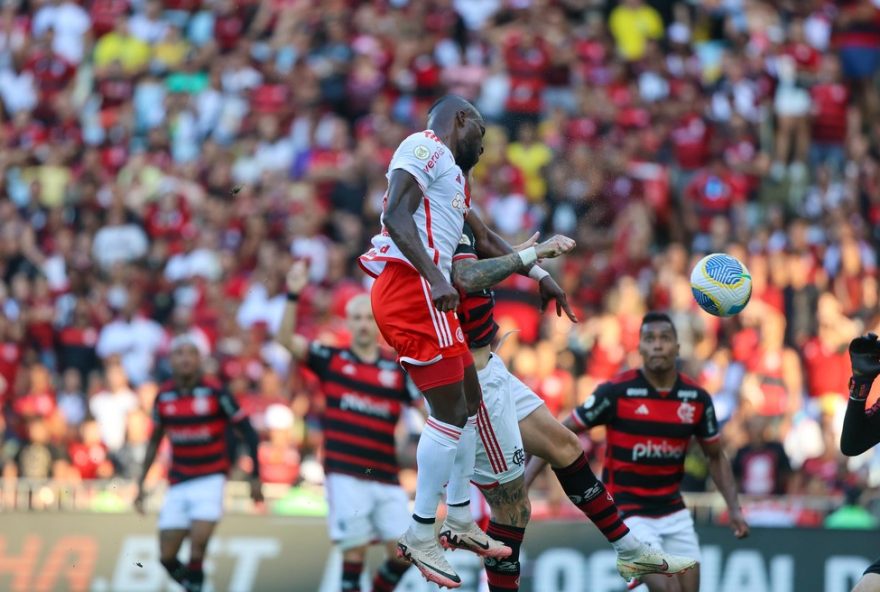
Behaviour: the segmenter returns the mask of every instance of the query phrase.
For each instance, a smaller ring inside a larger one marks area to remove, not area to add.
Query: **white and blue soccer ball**
[[[749,302],[752,292],[752,279],[746,266],[736,258],[722,253],[714,253],[702,258],[693,269],[691,276],[691,286],[694,297],[701,308],[710,314],[721,317],[733,316],[741,312]]]

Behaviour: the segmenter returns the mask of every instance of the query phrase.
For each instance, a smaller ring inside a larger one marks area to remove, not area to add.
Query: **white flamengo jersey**
[[[464,220],[470,206],[470,200],[466,191],[466,179],[448,147],[430,129],[410,135],[405,139],[394,153],[386,177],[390,180],[393,170],[400,169],[411,174],[417,181],[423,193],[423,200],[412,216],[426,252],[446,277],[450,278],[452,258],[462,235]],[[400,261],[412,267],[411,263],[395,244],[384,226],[384,213],[388,198],[387,192],[383,201],[383,220],[381,233],[373,237],[371,249],[358,259],[364,271],[377,278],[388,261]]]

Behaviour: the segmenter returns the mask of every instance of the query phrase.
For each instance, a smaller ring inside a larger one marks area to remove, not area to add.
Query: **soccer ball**
[[[732,316],[742,311],[749,302],[752,292],[752,281],[746,266],[736,258],[722,253],[715,253],[706,256],[697,263],[691,274],[691,286],[694,297],[701,308],[712,315],[722,317]]]

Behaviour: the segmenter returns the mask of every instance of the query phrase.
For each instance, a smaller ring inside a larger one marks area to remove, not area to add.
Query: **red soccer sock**
[[[553,470],[565,492],[576,506],[596,525],[609,542],[614,542],[625,536],[629,531],[628,527],[622,521],[618,510],[612,498],[603,485],[594,475],[583,452],[570,466]]]
[[[373,592],[393,592],[406,570],[412,565],[408,562],[404,562],[393,559],[387,559],[377,572],[373,580],[372,587]]]
[[[524,535],[525,529],[513,526],[502,525],[490,520],[489,526],[486,532],[492,538],[510,547],[513,551],[507,559],[492,559],[488,558],[484,560],[490,592],[501,592],[518,591],[520,582],[520,569],[519,554]]]
[[[342,572],[342,583],[341,590],[344,592],[360,592],[360,578],[363,567],[363,563],[354,561],[343,561]]]

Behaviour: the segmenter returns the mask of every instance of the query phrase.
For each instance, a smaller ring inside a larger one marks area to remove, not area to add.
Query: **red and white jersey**
[[[429,256],[446,276],[450,276],[453,255],[461,238],[464,220],[471,204],[465,188],[465,177],[448,147],[430,130],[409,135],[394,153],[386,176],[389,180],[394,170],[401,169],[411,174],[419,182],[424,198],[413,216],[423,245]],[[364,271],[377,278],[388,261],[398,261],[413,266],[395,244],[385,228],[383,211],[382,232],[372,238],[372,248],[359,258],[359,262]],[[387,192],[382,209],[387,206]]]

